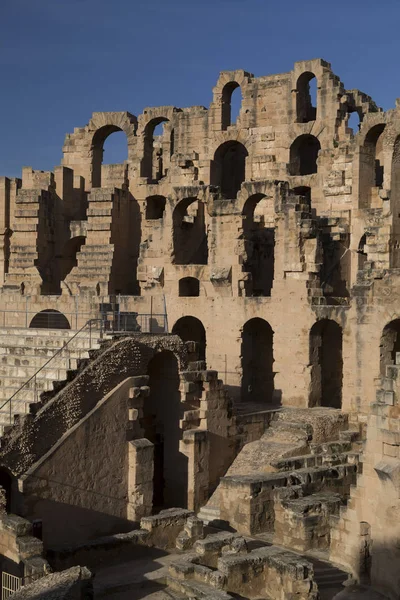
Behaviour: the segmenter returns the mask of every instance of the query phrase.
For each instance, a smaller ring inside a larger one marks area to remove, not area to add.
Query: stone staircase
[[[301,553],[312,551],[325,551],[329,548],[331,528],[334,524],[334,518],[346,503],[360,467],[360,455],[362,444],[358,429],[350,429],[347,416],[338,410],[318,408],[314,409],[284,409],[276,414],[270,426],[260,440],[246,445],[241,451],[205,507],[201,508],[198,517],[207,523],[222,527],[228,526],[246,535],[268,534],[273,543]]]
[[[77,331],[60,329],[34,329],[16,328],[8,329],[0,328],[0,435],[2,435],[5,427],[11,424],[16,414],[25,414],[29,413],[31,403],[39,402],[41,393],[51,391],[70,377],[70,373],[78,368],[82,361],[89,358],[89,350],[99,348],[99,344],[95,333],[90,334],[88,330],[82,331],[73,339]],[[15,394],[10,405],[7,401]],[[64,347],[63,351],[56,356],[54,355]],[[48,365],[43,367],[49,361]]]

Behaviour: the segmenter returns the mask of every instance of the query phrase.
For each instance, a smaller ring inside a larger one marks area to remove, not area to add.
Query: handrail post
[[[90,319],[89,324],[89,345],[91,349],[92,346],[92,322]]]

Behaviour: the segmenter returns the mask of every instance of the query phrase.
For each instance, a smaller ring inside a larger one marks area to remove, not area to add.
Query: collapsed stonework
[[[400,103],[385,113],[364,92],[346,89],[327,62],[319,59],[295,63],[292,72],[257,78],[245,71],[221,72],[210,107],[147,107],[138,118],[130,113],[94,113],[89,123],[66,136],[62,164],[49,173],[23,167],[22,179],[0,178],[0,323],[1,389],[0,425],[4,432],[0,453],[0,484],[7,492],[7,510],[43,524],[43,542],[47,549],[133,530],[133,525],[162,509],[180,507],[198,514],[203,525],[232,529],[242,536],[262,536],[273,546],[240,552],[224,537],[230,559],[218,551],[200,567],[186,544],[197,524],[187,524],[176,551],[190,553],[170,576],[171,590],[184,597],[206,597],[213,585],[223,599],[258,569],[257,583],[239,590],[246,597],[318,597],[309,565],[282,554],[287,548],[304,555],[317,551],[360,581],[395,599],[399,591],[400,430],[399,419],[400,311],[397,300],[400,289]],[[104,143],[117,130],[127,134],[128,159],[120,165],[102,165]],[[232,95],[241,92],[242,102],[236,122],[232,117]],[[359,117],[358,132],[348,126],[351,115]],[[206,568],[221,571],[221,586]]]

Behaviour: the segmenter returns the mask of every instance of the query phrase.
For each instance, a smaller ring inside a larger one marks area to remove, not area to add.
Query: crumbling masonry
[[[171,567],[170,588],[185,597],[230,597],[232,591],[247,597],[318,598],[311,565],[299,562],[293,579],[294,551],[304,554],[317,549],[350,573],[395,600],[400,588],[400,253],[400,102],[385,114],[366,93],[346,89],[325,60],[296,62],[291,72],[257,78],[245,71],[221,72],[210,107],[179,108],[170,106],[147,108],[137,117],[128,112],[94,113],[88,124],[65,136],[62,164],[50,173],[23,167],[22,179],[0,178],[0,341],[2,377],[0,419],[4,434],[0,455],[2,486],[8,490],[8,509],[29,520],[41,519],[45,548],[129,530],[163,508],[187,508],[170,544],[190,553]],[[100,319],[107,341],[84,338],[69,356],[69,368],[44,371],[20,390],[26,380],[81,329],[90,318]],[[128,154],[124,164],[102,165],[104,143],[116,130],[127,134]],[[266,535],[274,546],[249,550],[242,536]],[[204,539],[203,525],[228,526],[237,533]],[[241,93],[242,103],[235,122],[232,114],[232,95]],[[349,127],[350,116],[356,116],[360,126]],[[240,587],[247,577],[254,585]]]

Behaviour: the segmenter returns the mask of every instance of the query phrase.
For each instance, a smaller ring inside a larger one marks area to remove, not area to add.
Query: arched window
[[[382,333],[380,345],[380,374],[383,376],[387,376],[386,367],[400,364],[400,319],[395,319],[385,326]]]
[[[179,279],[179,297],[198,297],[200,293],[200,283],[198,279],[193,277],[187,277]]]
[[[92,154],[93,158],[92,169],[92,187],[101,187],[102,183],[102,165],[105,164],[119,164],[128,159],[127,139],[125,134],[122,129],[114,125],[106,125],[95,132],[92,142]],[[111,134],[115,134],[112,138],[108,139]],[[106,158],[107,163],[102,159]],[[104,144],[107,139],[107,145]]]
[[[215,153],[211,171],[211,185],[220,186],[222,196],[227,199],[235,199],[240,189],[242,184],[245,180],[246,168],[246,158],[248,154],[247,150],[244,145],[236,141],[228,141],[221,145]]]
[[[33,318],[30,323],[29,328],[61,329],[70,329],[70,325],[68,320],[65,315],[58,311],[53,309],[48,309],[40,312],[36,314]]]
[[[208,253],[207,236],[205,218],[205,207],[204,203],[199,201],[195,198],[187,198],[179,202],[174,211],[173,216],[173,264],[207,264],[208,258]]]
[[[206,334],[204,326],[200,320],[191,316],[186,316],[179,319],[172,328],[172,333],[179,336],[183,342],[193,342],[196,344],[197,354],[197,360],[205,360],[206,354]]]
[[[391,239],[390,256],[390,266],[393,268],[400,268],[400,213],[398,209],[400,205],[400,134],[395,141],[392,158],[391,181],[391,188],[390,201],[393,214],[392,219],[393,219]]]
[[[320,143],[316,137],[308,134],[305,134],[298,137],[292,144],[290,150],[290,162],[289,169],[290,175],[299,176],[317,173],[317,162],[318,154],[321,148]]]
[[[298,78],[296,90],[297,90],[296,97],[297,122],[301,123],[305,123],[316,120],[317,108],[317,81],[315,75],[310,72],[305,72]]]
[[[369,130],[365,138],[364,143],[360,148],[359,187],[360,208],[370,208],[374,198],[378,198],[378,191],[383,185],[384,173],[383,150],[383,133],[385,128],[385,124],[377,124]]]
[[[170,508],[178,506],[184,508],[188,506],[188,459],[179,449],[182,433],[180,427],[180,422],[183,418],[184,406],[181,402],[179,369],[177,359],[171,351],[162,351],[154,356],[148,366],[149,383],[150,393],[143,407],[143,417],[144,435],[154,445],[153,494],[153,510],[157,511],[163,508]]]
[[[241,89],[238,83],[234,81],[227,84],[224,86],[222,94],[222,129],[225,130],[231,125],[236,123],[238,117],[241,109],[242,99]]]
[[[269,404],[273,402],[274,383],[273,358],[273,331],[269,323],[260,318],[254,318],[245,323],[242,332],[241,357],[242,369],[242,376],[241,395],[242,401]]]
[[[322,241],[323,261],[321,269],[321,286],[326,297],[349,297],[349,292],[351,257],[351,252],[349,251],[350,235],[344,235],[339,240],[327,233],[322,235]]]
[[[349,117],[347,123],[347,127],[351,129],[353,133],[353,135],[357,134],[360,128],[361,121],[360,118],[358,111],[354,111],[350,112]]]
[[[328,319],[322,319],[313,325],[310,332],[310,355],[311,377],[309,400],[309,407],[322,406],[336,408],[341,408],[342,400],[343,361],[342,352],[342,328],[335,321]]]
[[[165,207],[166,203],[166,198],[162,196],[151,196],[146,199],[146,219],[149,220],[162,219],[164,216]]]
[[[141,176],[148,178],[149,182],[156,183],[166,175],[168,169],[170,157],[173,151],[174,139],[173,131],[167,127],[167,122],[169,125],[169,120],[163,117],[158,117],[150,121],[146,126],[144,132],[144,152],[141,164]]]
[[[274,276],[275,219],[275,213],[272,199],[266,197],[262,194],[257,194],[250,197],[246,202],[243,211],[243,232],[245,251],[244,263],[243,265],[244,271],[251,274],[251,280],[246,295],[257,296],[270,296],[273,284]]]

